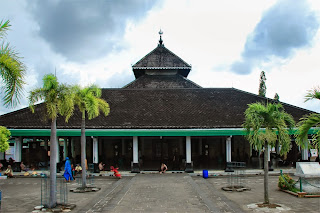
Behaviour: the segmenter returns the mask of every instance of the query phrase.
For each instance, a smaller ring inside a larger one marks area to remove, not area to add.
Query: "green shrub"
[[[286,190],[295,191],[295,187],[294,186],[295,182],[289,175],[285,174],[281,175],[279,177],[278,187],[281,189]]]

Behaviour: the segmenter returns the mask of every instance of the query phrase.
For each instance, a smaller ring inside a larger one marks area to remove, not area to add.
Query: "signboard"
[[[317,157],[318,155],[317,149],[310,149],[311,158],[312,157]]]

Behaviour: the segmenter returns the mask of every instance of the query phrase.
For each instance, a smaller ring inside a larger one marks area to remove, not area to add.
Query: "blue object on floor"
[[[208,178],[208,170],[203,170],[203,178]]]

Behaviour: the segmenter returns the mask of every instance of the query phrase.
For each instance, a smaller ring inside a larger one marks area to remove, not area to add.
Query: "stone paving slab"
[[[299,212],[320,213],[320,198],[299,198],[283,192],[279,190],[277,185],[279,176],[269,176],[269,195],[270,203],[280,204],[284,206],[290,208],[288,209],[278,210],[274,209],[273,211],[266,209],[250,209],[248,205],[257,203],[261,203],[264,201],[263,182],[264,181],[263,176],[252,176],[250,177],[246,177],[242,180],[245,186],[251,188],[251,191],[235,192],[228,192],[221,190],[221,187],[227,186],[229,182],[229,177],[218,177],[210,178],[206,179],[207,184],[211,184],[210,185],[211,190],[218,192],[220,195],[224,195],[229,200],[238,205],[243,211],[248,212],[284,212],[282,213],[291,212]],[[199,177],[193,177],[196,183],[204,179]],[[298,180],[298,177],[292,177],[296,180]]]
[[[95,177],[94,181],[94,185],[101,188],[99,192],[81,193],[68,192],[68,203],[76,204],[76,208],[71,212],[178,212],[268,212],[262,209],[251,209],[252,204],[263,202],[263,176],[259,175],[244,177],[243,182],[246,186],[251,188],[251,191],[237,192],[225,192],[220,188],[228,185],[229,176],[214,176],[204,179],[200,176],[192,175],[185,173],[169,173],[165,174],[153,173],[147,174],[138,174],[134,176],[125,176],[120,180],[113,177]],[[1,212],[32,212],[34,207],[40,205],[41,178],[13,178],[12,179],[0,180],[0,190],[2,190],[2,208]],[[271,202],[281,204],[289,208],[272,212],[319,212],[320,208],[320,198],[298,198],[278,190],[277,188],[278,176],[269,176],[269,194]],[[75,188],[79,186],[76,181],[68,183],[68,189]]]

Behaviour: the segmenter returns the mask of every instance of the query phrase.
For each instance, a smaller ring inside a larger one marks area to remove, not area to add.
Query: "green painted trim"
[[[86,129],[86,136],[97,136],[95,137],[102,136],[135,136],[228,136],[232,135],[234,136],[241,135],[245,135],[246,133],[243,128],[234,129],[230,129],[224,128],[226,129]],[[12,137],[23,136],[50,136],[50,129],[9,129]],[[66,136],[81,136],[81,132],[80,129],[57,129],[57,136],[61,137]],[[310,129],[308,134],[313,134],[316,129]],[[298,129],[295,129],[291,131],[290,130],[290,134],[294,134]]]

